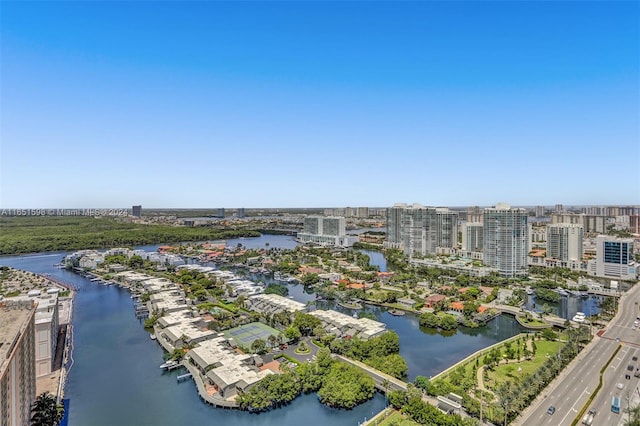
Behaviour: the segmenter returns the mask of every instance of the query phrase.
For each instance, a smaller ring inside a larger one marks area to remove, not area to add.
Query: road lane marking
[[[578,401],[586,391],[588,394],[588,387],[585,388],[585,389],[580,395],[576,401],[571,407],[569,411],[567,413],[563,418],[560,423],[561,424],[559,425],[564,424],[565,420],[570,413],[571,415],[571,411],[575,412],[579,412],[575,409],[575,405],[579,402]]]

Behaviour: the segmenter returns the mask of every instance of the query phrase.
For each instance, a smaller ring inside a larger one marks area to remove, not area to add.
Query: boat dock
[[[171,371],[175,369],[183,367],[181,366],[183,365],[179,363],[175,363],[177,364],[167,366],[165,369],[168,371]],[[189,374],[190,376],[190,373]]]
[[[177,382],[179,383],[181,382],[189,379],[192,378],[192,374],[190,373],[185,373],[187,374],[178,375],[177,378]]]
[[[72,290],[77,291],[78,289],[75,285],[68,283],[65,282],[49,274],[36,274],[52,282],[69,290]]]

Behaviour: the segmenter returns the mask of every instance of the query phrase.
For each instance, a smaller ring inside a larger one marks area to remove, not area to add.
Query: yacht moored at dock
[[[170,370],[180,365],[179,364],[177,361],[173,360],[169,360],[160,365],[160,368]]]

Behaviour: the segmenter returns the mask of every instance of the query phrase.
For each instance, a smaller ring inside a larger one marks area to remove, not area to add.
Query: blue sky
[[[516,205],[640,204],[640,4],[636,2],[179,2],[1,2],[0,122],[0,208],[73,207],[224,207],[387,206],[400,201],[444,206],[491,205],[501,200]]]

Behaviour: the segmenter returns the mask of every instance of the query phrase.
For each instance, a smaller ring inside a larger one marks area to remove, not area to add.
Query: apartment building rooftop
[[[168,313],[162,316],[158,320],[158,324],[164,328],[179,324],[180,323],[191,323],[199,321],[201,317],[194,317],[192,312],[185,304],[185,309]]]
[[[35,310],[35,306],[31,300],[15,300],[17,301],[1,300],[0,305],[0,376],[3,376],[4,371],[7,367],[11,352],[12,352],[19,337],[27,326],[31,317]]]
[[[185,300],[181,297],[175,297],[177,298],[159,300],[151,302],[152,308],[159,311],[164,311],[165,313],[169,313],[183,310],[188,309],[190,305],[187,304]]]
[[[235,387],[243,391],[247,389],[251,385],[261,380],[268,375],[273,373],[269,370],[257,371],[246,365],[242,364],[237,364],[233,365],[225,365],[212,369],[207,373],[207,377],[213,381],[221,390],[230,387]]]
[[[133,271],[125,271],[116,274],[116,277],[119,277],[125,280],[126,282],[131,283],[135,283],[144,281],[153,278],[148,275],[141,273]]]
[[[355,337],[361,337],[367,339],[374,337],[386,331],[386,324],[366,318],[354,318],[348,315],[332,310],[316,310],[309,313],[320,319],[325,329],[340,336],[349,335]]]
[[[201,340],[214,336],[216,332],[209,330],[203,330],[191,323],[182,322],[164,329],[162,333],[165,333],[171,344],[175,346],[175,344],[182,336],[186,336],[189,342]]]
[[[307,305],[275,294],[260,294],[258,295],[250,296],[248,300],[251,305],[251,309],[261,312],[272,312],[288,311],[293,312],[305,310]]]
[[[200,342],[197,347],[193,348],[189,351],[189,357],[203,370],[212,365],[218,366],[225,365],[231,366],[243,363],[253,357],[249,354],[239,354],[233,351],[228,344],[226,338],[222,336],[217,337]]]
[[[148,277],[149,279],[142,281],[141,285],[147,292],[154,293],[173,290],[177,288],[176,284],[166,279],[162,278],[156,278]]]

